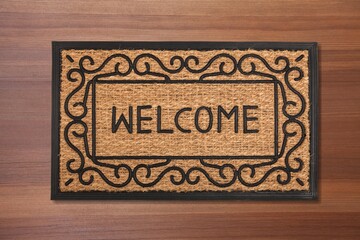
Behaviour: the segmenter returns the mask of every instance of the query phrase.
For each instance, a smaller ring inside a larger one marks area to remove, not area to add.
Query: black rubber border
[[[108,200],[121,199],[153,199],[164,200],[168,199],[179,200],[190,200],[197,199],[210,200],[222,199],[285,200],[316,199],[318,190],[318,96],[319,92],[318,85],[318,48],[316,42],[209,42],[52,42],[52,73],[53,77],[52,82],[52,129],[51,133],[52,137],[51,186],[51,200],[100,199]],[[178,193],[174,192],[106,192],[102,191],[74,192],[60,192],[59,187],[59,135],[60,103],[59,99],[60,89],[60,74],[61,60],[60,51],[64,49],[141,49],[164,50],[185,50],[189,49],[204,50],[211,50],[224,49],[233,50],[237,49],[244,50],[250,49],[259,50],[309,50],[309,74],[310,88],[309,95],[311,104],[310,107],[310,123],[311,131],[310,140],[311,144],[310,149],[310,191],[290,191],[286,192],[274,191],[244,192],[227,192],[223,191]]]

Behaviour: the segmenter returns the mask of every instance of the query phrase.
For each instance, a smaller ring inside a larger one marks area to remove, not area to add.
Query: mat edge
[[[146,199],[153,200],[318,200],[318,107],[319,92],[318,65],[318,42],[203,42],[199,41],[185,42],[180,42],[176,41],[172,42],[138,42],[134,41],[120,42],[109,42],[103,41],[99,42],[83,41],[52,41],[52,101],[51,120],[52,124],[51,133],[51,200],[114,200],[118,199],[129,200],[142,200]],[[60,87],[60,49],[88,49],[143,49],[162,50],[183,50],[201,48],[201,50],[235,49],[240,50],[254,49],[255,50],[309,50],[309,71],[312,108],[311,107],[310,113],[311,134],[310,139],[310,156],[312,156],[310,160],[310,192],[296,191],[276,192],[272,191],[244,192],[225,192],[221,191],[205,192],[157,192],[153,191],[145,192],[97,192],[93,191],[85,192],[60,192],[59,185],[59,117],[60,103],[59,99]]]

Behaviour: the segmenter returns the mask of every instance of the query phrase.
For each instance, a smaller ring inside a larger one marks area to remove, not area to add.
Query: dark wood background
[[[360,1],[319,0],[285,1],[201,1],[197,0],[183,1],[73,1],[24,1],[0,1],[0,239],[241,239],[245,238],[302,239],[360,239],[360,233],[360,76]],[[51,73],[51,44],[53,40],[136,41],[318,41],[320,48],[320,160],[319,201],[313,201],[50,201],[50,159]]]

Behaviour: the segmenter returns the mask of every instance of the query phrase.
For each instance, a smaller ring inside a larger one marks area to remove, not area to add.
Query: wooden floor
[[[54,1],[2,1],[0,3],[0,239],[224,239],[360,239],[360,31],[360,1],[319,0],[285,1],[201,1],[197,0],[167,1],[76,1],[72,0]],[[51,44],[52,40],[170,41],[318,41],[320,48],[320,162],[319,201],[276,201],[272,202],[252,201],[50,201],[51,61]]]

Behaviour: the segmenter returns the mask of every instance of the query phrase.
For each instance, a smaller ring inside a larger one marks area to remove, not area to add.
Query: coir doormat
[[[279,198],[310,199],[316,197],[316,176],[317,54],[317,45],[313,43],[254,43],[178,42],[53,42],[53,104],[52,199],[184,199]]]

